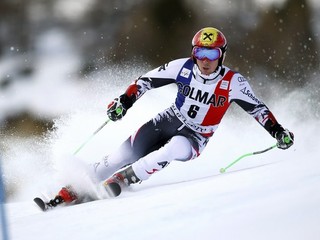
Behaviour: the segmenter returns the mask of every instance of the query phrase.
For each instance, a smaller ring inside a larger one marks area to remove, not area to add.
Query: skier
[[[256,97],[245,77],[223,65],[227,48],[227,41],[222,32],[215,28],[205,27],[197,32],[192,39],[192,46],[191,57],[174,60],[142,75],[132,83],[122,95],[112,101],[108,106],[107,115],[113,121],[117,121],[123,118],[128,110],[146,91],[173,83],[177,85],[177,95],[174,103],[142,126],[133,134],[114,152],[101,161],[95,164],[93,170],[97,181],[105,181],[106,184],[116,182],[123,186],[127,186],[142,181],[147,180],[150,176],[166,167],[172,160],[187,161],[199,156],[218,127],[221,120],[231,103],[235,102],[258,122],[273,137],[277,140],[277,148],[286,149],[294,144],[294,134],[281,126],[266,105]],[[69,195],[69,188],[63,188],[61,194],[69,202],[74,199],[73,194]]]

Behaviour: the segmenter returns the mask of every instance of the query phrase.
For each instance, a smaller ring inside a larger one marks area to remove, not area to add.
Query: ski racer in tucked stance
[[[171,84],[177,84],[177,95],[174,103],[142,126],[133,134],[113,153],[94,165],[93,170],[97,182],[103,181],[107,184],[115,181],[121,185],[128,185],[147,180],[150,176],[166,167],[172,160],[187,161],[199,156],[218,127],[221,120],[231,103],[235,102],[258,122],[270,135],[276,139],[278,148],[286,149],[293,145],[294,137],[292,133],[281,126],[267,106],[256,97],[246,79],[240,74],[223,65],[227,48],[227,41],[222,32],[212,27],[206,27],[197,32],[192,39],[192,48],[191,57],[174,60],[147,73],[138,78],[127,88],[126,92],[111,102],[108,107],[107,114],[112,121],[120,120],[138,99],[148,90]],[[68,188],[62,188],[61,194],[66,202],[71,201],[75,198]]]

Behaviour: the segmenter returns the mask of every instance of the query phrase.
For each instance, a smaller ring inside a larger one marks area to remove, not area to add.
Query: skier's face
[[[197,64],[202,74],[206,75],[210,75],[211,74],[215,71],[218,66],[218,59],[213,61],[211,61],[205,58],[205,59],[202,60],[196,59]]]

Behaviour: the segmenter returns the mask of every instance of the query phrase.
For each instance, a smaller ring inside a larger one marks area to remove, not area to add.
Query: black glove
[[[115,98],[108,106],[107,114],[109,118],[113,121],[115,121],[119,120],[126,114],[127,110],[121,102],[121,98]]]
[[[122,94],[119,98],[115,98],[108,106],[107,114],[109,118],[113,121],[116,121],[121,119],[126,113],[129,108],[132,107],[133,103],[136,101],[136,97],[133,93],[130,97],[125,93],[126,94]]]
[[[275,137],[277,141],[277,147],[281,149],[287,149],[293,145],[294,141],[294,134],[287,129],[280,131],[275,134]]]

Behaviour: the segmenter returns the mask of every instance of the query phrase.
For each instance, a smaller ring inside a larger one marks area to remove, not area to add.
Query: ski
[[[43,211],[47,211],[47,210],[57,206],[58,205],[64,202],[64,201],[61,196],[56,196],[55,198],[50,200],[51,201],[46,202],[42,199],[38,197],[34,198],[33,200],[39,208]]]
[[[41,198],[37,197],[33,199],[33,200],[38,206],[42,211],[46,211],[48,208],[48,206]]]
[[[58,195],[54,198],[52,199],[47,202],[42,199],[39,197],[35,197],[33,200],[40,209],[45,212],[46,211],[55,207],[63,203],[67,203],[67,205],[72,205],[84,203],[89,201],[93,201],[98,199],[100,198],[95,198],[88,196],[77,196],[73,191],[73,197],[72,199],[68,199],[65,195],[61,195],[61,190]],[[102,186],[103,186],[103,192],[104,190],[107,194],[107,198],[113,198],[117,197],[121,194],[122,190],[120,185],[116,182],[104,182]],[[62,189],[66,189],[68,188],[63,187]],[[71,189],[69,185],[68,189]]]
[[[109,182],[105,181],[103,184],[104,187],[106,191],[110,197],[116,197],[120,195],[122,191],[120,184],[119,184],[116,182]]]

